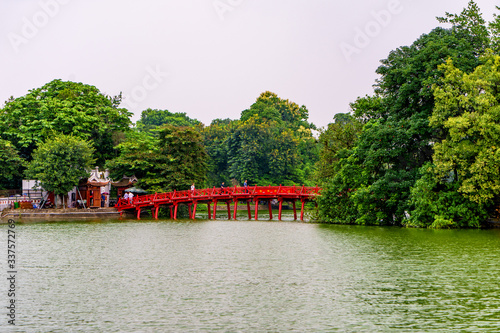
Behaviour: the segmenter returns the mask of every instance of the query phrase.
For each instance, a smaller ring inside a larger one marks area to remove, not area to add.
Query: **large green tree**
[[[266,91],[259,96],[254,104],[252,104],[250,108],[242,112],[240,120],[244,122],[256,115],[264,119],[273,120],[278,122],[286,122],[291,129],[296,130],[302,127],[308,129],[316,129],[313,124],[308,122],[309,113],[307,109],[304,105],[300,106],[297,104],[286,99],[281,99],[276,94],[269,91]]]
[[[203,185],[206,178],[208,156],[202,144],[202,138],[198,131],[190,127],[179,127],[168,125],[161,128],[159,132],[159,136],[160,154],[165,157],[165,162],[160,170],[159,176],[166,180],[163,188],[180,190],[183,189],[188,189],[192,183],[198,184],[199,188]]]
[[[206,151],[209,157],[208,164],[208,173],[207,177],[210,185],[221,184],[221,182],[226,182],[230,179],[228,167],[229,159],[228,146],[228,142],[230,135],[238,125],[238,121],[229,119],[214,119],[209,126],[203,127],[202,134]]]
[[[354,147],[361,132],[362,128],[362,123],[351,115],[349,114],[338,113],[334,117],[334,122],[329,124],[326,129],[322,131],[319,138],[320,150],[320,157],[318,163],[316,177],[320,183],[325,183],[327,179],[331,179],[336,173],[336,166],[341,156],[340,152],[343,150],[349,150]]]
[[[497,54],[500,53],[500,15],[494,13],[493,16],[494,17],[493,21],[489,22],[488,26],[490,35],[491,42],[490,44],[490,48],[496,52]],[[500,6],[496,6],[496,10],[500,10]]]
[[[441,23],[448,23],[452,24],[454,33],[457,34],[460,39],[465,40],[470,44],[475,46],[476,56],[480,56],[486,49],[492,45],[492,39],[488,30],[488,26],[482,16],[478,5],[472,0],[470,0],[467,7],[459,14],[453,14],[446,12],[444,17],[438,17],[437,20]],[[495,26],[492,23],[490,27]]]
[[[241,183],[247,179],[251,184],[264,185],[272,185],[313,184],[313,173],[318,156],[317,143],[312,133],[316,126],[308,122],[308,111],[306,107],[280,98],[275,94],[270,92],[263,92],[248,109],[243,111],[239,120],[217,120],[203,130],[204,138],[210,158],[210,168],[209,181],[213,184],[218,184],[222,181],[229,183]]]
[[[89,172],[94,165],[95,159],[93,158],[94,150],[91,143],[71,135],[57,135],[38,146],[33,153],[33,159],[29,163],[25,172],[28,179],[37,179],[46,191],[51,191],[62,198],[78,184],[80,179],[89,176]]]
[[[433,158],[437,173],[441,178],[452,172],[460,183],[459,191],[470,200],[480,204],[490,204],[500,195],[500,56],[489,53],[482,58],[484,64],[480,66],[471,74],[464,73],[454,66],[450,59],[443,67],[446,72],[443,83],[435,87],[436,105],[431,119],[431,127],[444,128],[446,136],[442,141],[435,144]]]
[[[169,125],[158,128],[158,136],[145,132],[130,133],[126,141],[118,146],[120,155],[116,158],[107,162],[107,166],[110,170],[112,179],[118,179],[125,175],[135,174],[139,181],[138,186],[152,192],[163,192],[189,189],[190,184],[196,183],[198,188],[204,185],[207,171],[207,155],[203,146],[201,135],[191,127],[180,127]]]
[[[421,176],[420,168],[432,159],[432,145],[442,139],[443,131],[429,127],[429,118],[432,114],[435,102],[432,87],[443,75],[443,69],[438,66],[450,58],[454,60],[456,66],[466,73],[471,73],[479,63],[478,55],[484,50],[485,42],[482,34],[484,23],[476,6],[472,4],[458,16],[448,15],[452,28],[448,29],[437,28],[416,40],[411,46],[401,47],[390,53],[377,70],[380,77],[375,86],[375,95],[359,99],[352,104],[353,114],[365,124],[356,145],[349,153],[343,152],[334,176],[324,184],[324,196],[342,198],[342,205],[350,207],[349,216],[345,221],[363,224],[403,224],[411,207],[409,200],[411,189]],[[344,218],[344,211],[338,207],[321,207],[323,220],[341,222]],[[330,205],[336,204],[324,202]]]
[[[445,75],[439,84],[435,85],[434,90],[436,101],[430,124],[433,128],[441,129],[444,139],[434,144],[433,164],[426,167],[423,171],[423,178],[412,192],[412,201],[414,208],[411,214],[410,225],[439,225],[461,227],[478,227],[488,214],[488,210],[493,210],[500,202],[500,56],[489,52],[481,59],[483,64],[477,67],[473,73],[468,74],[455,67],[451,59],[441,66],[445,71]]]
[[[95,149],[96,164],[103,165],[106,160],[115,156],[114,146],[118,143],[123,133],[129,130],[131,113],[124,109],[119,107],[121,96],[110,97],[103,94],[94,86],[68,81],[54,80],[39,88],[30,90],[27,95],[7,101],[4,107],[0,112],[0,137],[13,143],[23,158],[30,160],[33,152],[36,147],[47,139],[59,133],[75,136],[85,140],[91,140]]]

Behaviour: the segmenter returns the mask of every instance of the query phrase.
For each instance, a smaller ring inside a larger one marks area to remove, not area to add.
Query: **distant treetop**
[[[143,131],[148,132],[152,130],[167,124],[173,126],[180,127],[184,126],[191,127],[202,126],[203,124],[199,121],[197,119],[193,119],[187,116],[186,113],[174,113],[167,110],[161,110],[149,108],[141,112],[141,119],[137,121],[136,126],[139,131]]]

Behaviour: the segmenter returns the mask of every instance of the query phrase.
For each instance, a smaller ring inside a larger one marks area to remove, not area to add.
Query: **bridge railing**
[[[173,195],[175,192],[175,191],[173,192],[159,193],[155,194],[155,201],[166,201],[171,200]]]
[[[156,194],[148,194],[150,195],[135,196],[133,199],[133,203],[137,205],[146,204],[148,204],[154,201],[156,197]]]
[[[240,187],[210,188],[159,193],[145,195],[135,196],[132,201],[123,198],[119,198],[116,207],[120,209],[127,209],[137,207],[173,202],[197,200],[212,200],[218,197],[232,197],[236,198],[255,197],[265,197],[290,196],[298,198],[313,197],[320,195],[321,190],[318,186],[314,187],[298,186],[283,186],[256,186]]]
[[[119,198],[116,205],[114,206],[118,208],[126,206],[130,206],[130,201],[128,199],[120,198]]]
[[[313,187],[303,187],[302,192],[303,194],[308,195],[316,196],[321,194],[321,188],[320,188],[317,186]]]
[[[196,189],[193,191],[191,191],[191,195],[193,198],[206,197],[211,197],[209,196],[213,195],[213,189],[211,188],[207,188],[203,189]]]

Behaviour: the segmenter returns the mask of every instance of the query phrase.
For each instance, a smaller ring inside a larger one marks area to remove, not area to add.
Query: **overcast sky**
[[[379,61],[399,46],[411,44],[416,38],[438,26],[435,16],[444,16],[445,12],[460,13],[469,0],[354,0],[348,1],[326,0],[58,0],[0,0],[0,98],[1,104],[11,96],[18,97],[55,79],[69,80],[93,85],[106,95],[125,95],[122,105],[134,113],[133,121],[139,119],[141,111],[147,108],[167,109],[172,112],[184,112],[208,125],[215,118],[239,118],[241,111],[249,107],[261,93],[268,90],[308,108],[311,121],[319,127],[327,125],[336,113],[349,111],[349,103],[361,96],[372,93]],[[496,12],[494,0],[477,0],[486,20],[491,20]]]

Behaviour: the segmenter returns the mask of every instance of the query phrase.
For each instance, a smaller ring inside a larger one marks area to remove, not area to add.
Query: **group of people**
[[[134,195],[133,193],[129,192],[125,192],[124,196],[122,197],[130,203],[132,203]],[[249,181],[245,180],[243,186],[245,189],[246,192],[248,187],[248,182]],[[222,182],[221,185],[221,193],[224,193],[225,183],[226,182]],[[195,192],[195,185],[193,182],[191,186],[191,191]]]
[[[225,182],[223,182],[222,181],[220,189],[221,188],[220,194],[221,193],[225,193],[225,190],[224,190],[226,186],[225,187]],[[249,181],[245,180],[243,186],[245,190],[245,192],[248,192],[248,182]],[[192,188],[194,185],[193,183],[193,185]]]
[[[130,192],[125,192],[124,196],[122,197],[130,203],[132,203],[133,202],[134,194]],[[221,185],[221,192],[219,193],[225,193],[225,182],[222,182]],[[245,188],[245,192],[249,191],[248,190],[248,182],[249,181],[245,180],[243,186]],[[195,185],[193,182],[191,186],[191,191],[195,192]]]
[[[134,196],[134,194],[130,192],[125,192],[124,196],[122,197],[130,203],[132,203]]]

